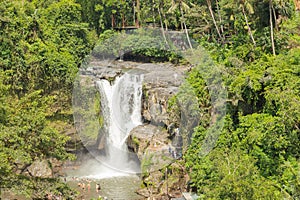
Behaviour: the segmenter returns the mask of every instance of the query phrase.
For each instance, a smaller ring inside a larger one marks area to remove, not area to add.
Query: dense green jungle
[[[70,129],[74,129],[72,105],[72,93],[73,83],[79,68],[87,55],[104,40],[128,27],[135,28],[156,27],[164,33],[171,31],[181,31],[205,50],[199,64],[210,69],[218,67],[224,88],[227,92],[226,100],[226,114],[222,120],[223,126],[216,143],[211,151],[204,155],[200,152],[211,124],[213,109],[208,87],[196,65],[189,71],[186,78],[197,97],[201,118],[194,131],[192,140],[182,159],[178,160],[185,168],[190,178],[190,185],[197,194],[200,199],[300,199],[300,1],[294,0],[120,0],[0,0],[0,126],[0,190],[9,190],[32,199],[45,199],[46,190],[61,194],[64,199],[76,199],[76,192],[56,176],[49,178],[31,176],[23,172],[36,160],[45,160],[60,162],[75,159],[75,155],[66,147],[70,138],[66,133]],[[133,51],[134,55],[155,58],[153,62],[169,62],[179,65],[189,65],[188,61],[172,52],[147,49],[147,38],[140,38],[145,45],[142,50]],[[170,99],[170,107],[175,103]]]

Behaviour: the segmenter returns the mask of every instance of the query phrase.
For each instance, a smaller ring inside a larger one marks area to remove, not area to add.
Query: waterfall
[[[112,86],[109,81],[104,79],[97,81],[98,86],[101,98],[101,110],[104,120],[104,133],[106,137],[106,148],[105,164],[112,168],[120,171],[131,172],[136,171],[136,166],[132,166],[132,164],[129,160],[129,153],[125,142],[131,130],[135,127],[141,124],[141,107],[142,87],[143,75],[139,74],[125,73],[122,77],[117,77]]]

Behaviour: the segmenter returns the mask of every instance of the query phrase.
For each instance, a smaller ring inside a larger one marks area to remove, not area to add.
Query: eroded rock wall
[[[148,63],[120,62],[116,61],[108,64],[106,63],[92,62],[90,67],[81,74],[95,78],[95,80],[104,78],[108,80],[113,81],[115,77],[131,70],[135,73],[144,73],[142,105],[142,114],[143,124],[134,128],[130,133],[126,142],[130,151],[136,153],[141,163],[142,171],[142,188],[137,192],[146,197],[155,196],[160,199],[179,196],[185,188],[188,179],[184,167],[178,163],[178,158],[169,150],[172,145],[172,137],[174,137],[175,124],[168,110],[168,105],[169,99],[177,93],[181,84],[183,83],[185,74],[187,67],[179,66],[175,66],[169,63]]]
[[[181,197],[181,192],[186,190],[186,186],[189,179],[185,168],[179,163],[180,159],[174,157],[171,151],[172,141],[175,129],[174,125],[175,123],[171,116],[173,114],[168,111],[168,105],[169,99],[175,95],[178,91],[180,86],[184,80],[186,68],[182,67],[176,67],[171,64],[161,63],[163,64],[144,64],[137,67],[148,72],[144,76],[142,107],[142,116],[144,120],[144,124],[133,129],[128,137],[127,144],[130,150],[137,154],[138,157],[141,162],[142,176],[141,188],[136,192],[146,198],[150,197],[154,197],[157,199],[170,199],[170,197]]]
[[[169,98],[176,94],[179,88],[183,81],[184,73],[184,68],[176,67],[171,64],[161,63],[163,64],[143,64],[138,67],[148,72],[144,75],[143,100],[143,108],[142,115],[145,121],[152,124],[160,126],[167,127],[172,123],[168,111],[168,102]]]

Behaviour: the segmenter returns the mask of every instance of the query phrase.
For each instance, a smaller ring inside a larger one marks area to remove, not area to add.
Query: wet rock
[[[159,189],[162,184],[164,174],[163,173],[159,171],[154,171],[156,172],[152,172],[150,176],[149,176],[143,180],[143,186],[145,187],[138,190],[137,189],[137,193],[145,197],[151,197],[158,196],[159,192],[160,194],[160,189]]]
[[[128,146],[137,154],[141,162],[142,172],[142,184],[144,188],[138,190],[137,193],[138,193],[146,197],[154,197],[157,199],[168,199],[168,197],[172,197],[176,198],[181,197],[181,193],[186,190],[186,186],[189,179],[186,171],[184,167],[180,162],[180,160],[175,160],[168,150],[172,142],[169,138],[170,134],[167,130],[161,127],[156,126],[152,124],[148,124],[146,125],[142,125],[137,127],[132,130],[127,141]]]
[[[63,175],[62,170],[63,162],[58,160],[59,159],[54,158],[50,158],[48,162],[49,162],[50,166],[50,167],[52,171],[53,176],[61,176]]]
[[[130,132],[129,136],[126,141],[129,148],[132,152],[136,153],[141,163],[141,167],[142,173],[151,173],[155,171],[159,171],[160,170],[171,163],[175,160],[172,155],[169,151],[171,145],[171,141],[169,138],[169,134],[166,129],[150,124],[142,125],[135,128]]]
[[[153,136],[157,131],[159,131],[156,126],[150,125],[141,125],[136,127],[135,127],[130,133],[126,141],[127,143],[127,145],[132,152],[136,153],[139,159],[142,160],[145,149],[149,146]]]
[[[46,160],[35,160],[27,169],[27,170],[30,176],[44,178],[51,178],[53,173],[52,172],[51,167],[50,169],[49,162]]]
[[[179,68],[172,65],[172,64],[161,63],[159,64],[145,64],[138,66],[141,69],[149,71],[145,75],[144,79],[143,98],[143,108],[142,113],[144,120],[156,125],[165,127],[169,126],[171,122],[170,117],[168,111],[168,104],[169,98],[176,94],[180,85],[182,84],[184,77],[184,69]]]
[[[142,184],[143,188],[137,190],[137,193],[145,197],[153,197],[156,199],[163,199],[178,198],[182,197],[182,192],[186,192],[187,190],[186,186],[188,182],[189,178],[185,169],[182,165],[177,162],[175,162],[160,170],[151,172],[144,175]]]
[[[110,81],[114,81],[116,77],[120,76],[123,72],[121,68],[117,65],[113,65],[112,63],[105,61],[98,61],[95,59],[89,63],[89,64],[87,68],[81,68],[80,70],[80,74],[84,76],[88,76],[92,77],[96,79],[105,79]]]
[[[136,193],[142,196],[148,198],[146,197],[150,197],[151,193],[148,189],[149,188],[141,188],[137,190]]]
[[[171,142],[168,137],[170,137],[168,133],[164,128],[160,127],[150,124],[146,124],[135,127],[132,131],[131,131],[127,139],[127,145],[133,152],[137,154],[138,157],[141,161],[146,156],[147,152],[155,152],[159,153],[162,151],[168,151],[168,145],[172,144],[171,143]]]

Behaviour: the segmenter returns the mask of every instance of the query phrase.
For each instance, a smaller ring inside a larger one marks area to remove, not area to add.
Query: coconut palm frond
[[[170,13],[172,13],[177,9],[178,5],[179,4],[176,3],[172,4],[172,5],[167,12]]]
[[[181,4],[182,8],[185,12],[189,10],[190,8],[187,3],[186,3],[182,1],[181,0]]]
[[[252,5],[247,1],[246,0],[244,7],[245,5],[245,7],[249,14],[254,14],[254,10]]]

